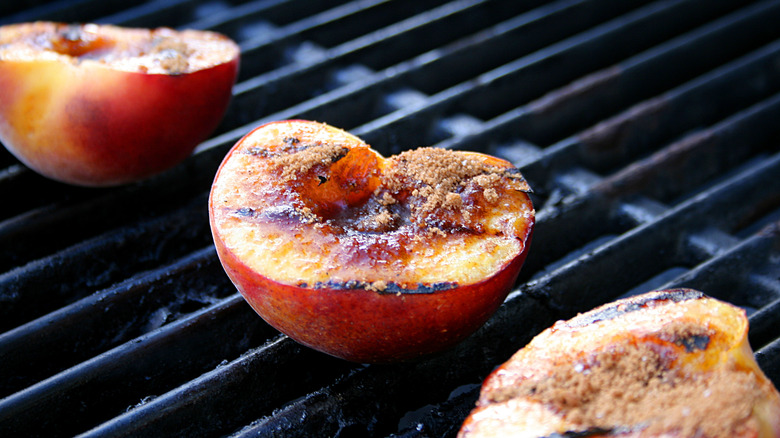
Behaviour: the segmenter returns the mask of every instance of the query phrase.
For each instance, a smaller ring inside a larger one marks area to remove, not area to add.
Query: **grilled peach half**
[[[421,147],[386,159],[354,135],[325,124],[300,120],[272,122],[254,129],[231,149],[219,168],[210,193],[209,208],[212,233],[224,269],[251,306],[268,323],[304,345],[347,360],[366,363],[409,360],[448,348],[478,329],[500,305],[513,286],[527,253],[534,222],[534,210],[528,194],[529,187],[516,168],[504,160],[477,153]]]
[[[168,169],[183,160],[216,128],[229,104],[239,65],[239,48],[234,42],[223,36],[212,32],[161,28],[152,30],[124,28],[108,25],[35,22],[7,25],[0,29],[0,140],[10,152],[31,169],[49,178],[70,184],[88,186],[108,186],[136,181]]]
[[[459,438],[568,436],[585,437],[775,438],[780,436],[780,399],[777,391],[758,366],[747,340],[748,322],[743,310],[690,289],[674,289],[654,292],[614,302],[555,325],[541,333],[485,380],[477,406],[462,425]]]

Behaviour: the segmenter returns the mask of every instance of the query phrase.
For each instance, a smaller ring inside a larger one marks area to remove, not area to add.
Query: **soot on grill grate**
[[[751,320],[750,340],[761,366],[776,384],[780,383],[780,132],[780,4],[773,1],[480,0],[368,1],[261,0],[29,1],[0,5],[0,23],[40,20],[96,22],[133,26],[211,29],[228,34],[242,46],[242,68],[229,111],[218,130],[184,164],[145,182],[112,189],[73,188],[45,180],[25,168],[3,150],[0,156],[0,436],[340,436],[453,437],[475,400],[483,377],[552,322],[617,298],[665,287],[691,287],[746,308]],[[424,144],[486,152],[514,161],[532,185],[538,214],[534,242],[516,289],[482,330],[449,352],[415,363],[375,366],[347,363],[301,347],[263,323],[242,300],[219,266],[208,229],[205,200],[216,168],[229,147],[255,125],[287,117],[320,120],[356,133],[386,155]]]

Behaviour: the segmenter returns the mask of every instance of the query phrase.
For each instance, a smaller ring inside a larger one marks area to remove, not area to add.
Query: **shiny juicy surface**
[[[211,197],[213,227],[229,250],[256,272],[282,283],[315,287],[353,284],[380,291],[392,286],[408,289],[445,283],[471,284],[497,272],[525,248],[528,228],[533,225],[534,211],[527,193],[530,189],[517,171],[508,162],[479,154],[422,148],[385,159],[356,137],[335,128],[318,123],[291,121],[266,125],[244,138],[225,160],[213,185]]]
[[[179,74],[188,73],[228,62],[238,56],[238,46],[227,38],[214,32],[190,30],[177,31],[169,28],[145,29],[92,24],[69,24],[50,22],[19,23],[0,27],[0,61],[24,62],[35,61],[55,61],[77,65],[84,63],[123,71],[156,74]]]
[[[459,436],[463,438],[504,436],[535,437],[578,431],[590,436],[653,437],[777,437],[780,432],[780,401],[776,390],[757,365],[747,340],[747,320],[742,309],[704,296],[677,301],[666,299],[662,293],[619,301],[567,321],[561,321],[542,333],[492,374],[484,383],[477,407],[464,424]]]

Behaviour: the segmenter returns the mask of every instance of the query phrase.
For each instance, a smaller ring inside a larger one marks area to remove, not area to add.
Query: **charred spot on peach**
[[[361,310],[357,307],[373,305],[388,311],[387,319],[409,320],[440,332],[455,332],[461,337],[479,327],[502,301],[513,285],[527,252],[535,214],[528,194],[530,188],[517,169],[504,160],[478,153],[422,147],[385,159],[357,137],[325,124],[299,120],[270,123],[257,128],[236,144],[223,161],[213,184],[210,201],[210,219],[217,249],[228,274],[257,312],[273,325],[303,343],[341,357],[372,361],[419,355],[421,351],[397,351],[391,344],[423,344],[423,354],[457,342],[448,336],[438,341],[422,339],[383,340],[382,354],[353,357],[350,351],[372,347],[371,330],[359,334],[346,354],[298,333],[314,326],[319,333],[354,324],[363,311],[376,313],[378,308]],[[312,305],[321,306],[322,312],[311,311]],[[404,301],[403,306],[387,304],[393,301]],[[356,292],[354,303],[346,291]],[[401,324],[397,331],[410,331]]]

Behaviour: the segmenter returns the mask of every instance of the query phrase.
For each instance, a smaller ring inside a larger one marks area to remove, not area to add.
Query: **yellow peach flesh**
[[[673,303],[667,302],[624,313],[614,318],[606,317],[582,325],[580,321],[589,321],[601,308],[567,321],[560,321],[539,335],[489,376],[484,383],[478,404],[461,429],[460,438],[504,436],[533,437],[593,428],[607,430],[621,426],[625,431],[618,436],[651,438],[692,436],[687,433],[717,420],[734,428],[711,436],[711,430],[704,435],[713,437],[772,438],[780,437],[780,399],[776,390],[760,369],[747,342],[748,323],[743,310],[715,299],[704,297]],[[558,371],[572,368],[582,375],[596,374],[599,364],[593,358],[619,353],[629,358],[630,352],[646,346],[659,353],[668,364],[668,383],[649,385],[639,390],[630,382],[617,383],[618,376],[606,388],[594,378],[589,388],[595,391],[580,404],[576,389],[556,387],[571,394],[569,407],[543,401],[518,389],[524,385],[551,381]],[[612,399],[614,409],[602,405],[603,418],[623,418],[615,423],[604,424],[580,423],[591,405],[612,393],[624,396]],[[706,345],[684,347],[677,335],[700,332],[706,333]],[[746,382],[741,387],[749,387],[748,394],[733,393],[730,381]],[[747,404],[726,414],[722,406]],[[641,404],[645,398],[654,402],[652,407]],[[681,420],[686,410],[690,410],[690,420]],[[668,391],[668,397],[651,391]],[[707,381],[706,390],[698,390]],[[667,408],[656,408],[661,402]],[[683,426],[689,432],[679,433]],[[621,308],[610,304],[604,307]]]
[[[215,129],[228,104],[238,68],[239,49],[236,44],[223,36],[211,32],[133,29],[104,25],[70,25],[46,22],[0,26],[0,139],[6,148],[27,166],[49,178],[77,185],[102,186],[132,182],[160,172],[180,162]]]
[[[352,144],[356,149],[369,148],[362,141],[343,131],[323,126],[307,131],[293,123],[277,123],[272,128],[255,131],[242,140],[240,147],[233,150],[221,169],[219,178],[212,189],[212,199],[218,200],[214,212],[215,223],[224,245],[255,272],[286,284],[315,284],[319,282],[361,280],[366,282],[383,281],[404,284],[452,282],[463,284],[475,283],[496,273],[523,250],[525,242],[516,238],[527,234],[525,228],[533,214],[529,204],[511,196],[503,196],[499,202],[486,208],[481,219],[484,229],[482,234],[448,233],[417,239],[405,239],[403,228],[385,233],[365,233],[351,232],[335,234],[331,228],[309,224],[289,225],[293,229],[276,227],[272,222],[261,226],[234,213],[247,205],[258,211],[267,211],[277,207],[268,204],[272,192],[278,190],[278,182],[263,160],[259,160],[247,151],[260,146],[264,147],[283,138],[296,138],[302,143]],[[387,167],[393,163],[371,152],[377,158],[379,167]],[[246,181],[251,181],[251,189],[239,190],[235,188],[247,185]],[[404,247],[392,250],[402,242]],[[382,257],[393,252],[394,257]],[[378,257],[365,257],[373,253]]]

